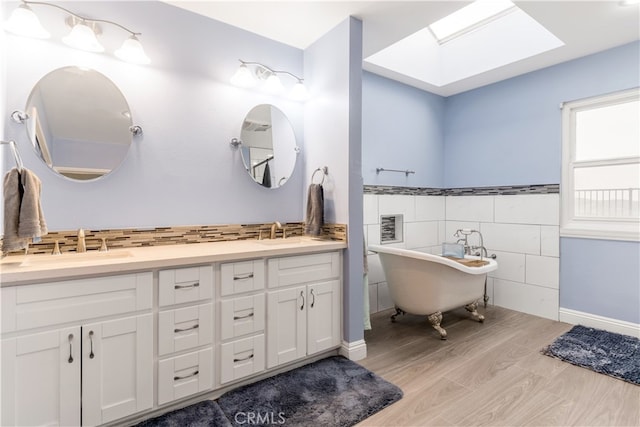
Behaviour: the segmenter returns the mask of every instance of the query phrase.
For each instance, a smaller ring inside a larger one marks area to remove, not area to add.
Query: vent
[[[255,132],[263,132],[268,130],[271,128],[271,124],[267,123],[254,121],[250,120],[245,120],[243,124],[243,130]]]
[[[394,215],[382,215],[380,218],[380,241],[382,244],[389,243],[398,243],[403,241],[403,215],[399,214]]]

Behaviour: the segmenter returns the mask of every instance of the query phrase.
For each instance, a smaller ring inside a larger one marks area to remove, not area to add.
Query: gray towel
[[[3,188],[4,204],[4,232],[2,250],[5,252],[26,249],[31,239],[39,240],[41,236],[47,234],[47,228],[40,203],[41,183],[37,176],[27,169],[19,170],[14,168],[5,175]]]
[[[307,209],[305,230],[305,234],[314,235],[316,236],[321,234],[322,228],[324,224],[324,203],[323,188],[321,184],[311,184],[308,190]]]

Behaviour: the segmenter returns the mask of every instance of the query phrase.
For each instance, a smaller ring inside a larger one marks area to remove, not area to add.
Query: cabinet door
[[[306,356],[306,311],[307,303],[306,286],[292,288],[268,293],[267,313],[267,364],[268,368]]]
[[[0,424],[4,426],[33,425],[68,426],[80,425],[80,377],[81,373],[80,336],[80,327],[76,327],[28,335],[2,340],[2,410],[2,418]]]
[[[152,407],[153,399],[153,346],[152,333],[153,325],[152,314],[138,316],[86,325],[82,327],[83,346],[82,351],[83,374],[82,378],[83,396],[82,425],[100,425]]]
[[[333,348],[339,345],[341,341],[341,310],[340,281],[338,280],[308,285],[308,304],[307,308],[308,316],[307,339],[307,349],[309,355],[322,351]]]

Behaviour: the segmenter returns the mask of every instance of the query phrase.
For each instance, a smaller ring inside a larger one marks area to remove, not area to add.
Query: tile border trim
[[[503,195],[538,194],[559,194],[559,184],[540,184],[538,185],[524,185],[502,186],[480,187],[444,188],[414,187],[387,186],[377,185],[364,185],[363,190],[364,194],[386,195],[407,195],[430,196],[462,196]]]

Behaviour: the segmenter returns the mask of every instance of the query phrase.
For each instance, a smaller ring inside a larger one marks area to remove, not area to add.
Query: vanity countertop
[[[112,250],[105,252],[67,253],[60,255],[14,255],[5,257],[0,263],[0,283],[2,287],[62,280],[92,276],[172,267],[278,256],[294,255],[343,249],[347,247],[346,242],[318,239],[304,236],[286,239],[264,240],[246,240],[130,248]]]

